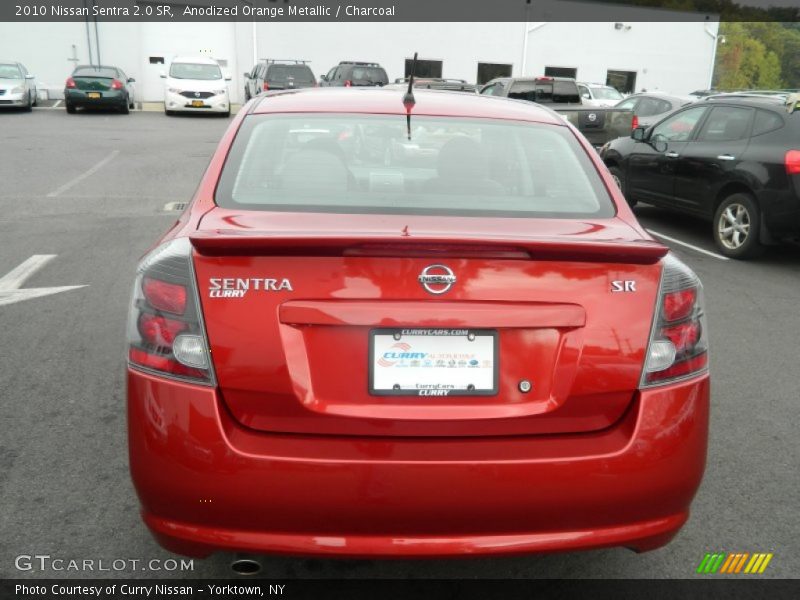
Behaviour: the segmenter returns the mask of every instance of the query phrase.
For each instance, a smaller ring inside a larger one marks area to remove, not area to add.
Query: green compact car
[[[77,108],[82,107],[115,108],[124,114],[128,114],[130,109],[134,107],[134,79],[129,77],[119,67],[83,65],[75,68],[71,76],[67,79],[65,87],[65,104],[67,113],[75,113]]]

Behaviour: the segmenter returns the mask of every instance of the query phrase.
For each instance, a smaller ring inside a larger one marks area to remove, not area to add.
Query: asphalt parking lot
[[[166,116],[156,112],[67,114],[62,110],[41,108],[30,113],[0,112],[3,149],[0,161],[0,279],[34,255],[52,255],[22,287],[85,286],[4,306],[0,295],[0,506],[0,577],[82,577],[92,573],[16,570],[13,559],[20,554],[47,554],[68,559],[168,559],[139,520],[137,500],[128,475],[124,384],[124,332],[133,274],[138,259],[178,216],[164,205],[189,200],[228,119]],[[266,575],[280,577],[690,578],[706,552],[771,552],[775,555],[763,577],[796,577],[800,563],[800,544],[798,540],[800,439],[796,433],[798,409],[797,306],[800,295],[800,247],[775,247],[756,262],[738,262],[715,256],[707,224],[642,205],[635,210],[645,226],[660,235],[699,274],[705,285],[711,341],[712,403],[711,437],[706,477],[693,506],[692,518],[676,539],[665,548],[640,556],[623,549],[527,557],[425,561],[342,561],[275,557],[264,559]],[[95,576],[174,577],[229,577],[229,556],[216,556],[183,573],[127,570]]]

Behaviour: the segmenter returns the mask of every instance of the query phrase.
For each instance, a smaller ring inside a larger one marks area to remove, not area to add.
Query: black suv
[[[389,80],[385,70],[378,63],[364,62],[343,61],[331,69],[327,74],[320,77],[320,85],[324,87],[345,87],[368,86],[383,86],[389,83]]]
[[[713,220],[712,235],[721,253],[732,258],[748,258],[759,254],[765,245],[796,237],[800,232],[800,94],[783,97],[715,96],[685,107],[651,126],[634,128],[630,137],[611,141],[601,149],[601,156],[631,205],[640,201]]]
[[[256,64],[251,72],[244,73],[245,81],[245,97],[246,101],[264,91],[315,87],[317,83],[315,76],[305,60],[288,60],[262,59]]]

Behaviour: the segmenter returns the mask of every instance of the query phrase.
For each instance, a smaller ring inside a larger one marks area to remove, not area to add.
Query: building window
[[[512,73],[512,64],[490,63],[485,63],[479,62],[477,72],[477,84],[482,85],[493,79],[501,77],[510,77]]]
[[[607,72],[606,85],[613,87],[623,94],[634,93],[636,84],[636,72],[629,71],[609,70]]]
[[[544,72],[544,76],[554,77],[558,77],[577,78],[577,68],[566,67],[546,66]]]
[[[164,64],[164,57],[162,56],[150,56],[149,59],[149,63],[152,64]]]
[[[416,64],[415,77],[418,78],[442,78],[442,61],[418,59]],[[405,59],[405,77],[410,77],[413,59]]]

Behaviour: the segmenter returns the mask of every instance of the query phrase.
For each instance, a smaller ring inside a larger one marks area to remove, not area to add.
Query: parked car
[[[134,106],[134,87],[135,79],[127,76],[120,68],[114,66],[82,65],[76,67],[65,83],[64,98],[66,112],[72,114],[79,108],[114,108],[127,115]]]
[[[720,253],[732,258],[747,258],[759,254],[765,244],[796,237],[800,232],[800,108],[796,102],[787,111],[783,102],[775,98],[719,98],[692,104],[669,116],[653,126],[636,128],[630,137],[612,141],[601,150],[601,155],[630,203],[643,202],[713,220],[712,235]]]
[[[468,84],[464,79],[441,78],[414,78],[414,88],[427,89],[431,89],[462,92],[477,93],[479,86],[475,84]],[[404,87],[407,89],[409,78],[397,78],[394,84],[387,84],[391,87],[401,88]]]
[[[351,87],[374,86],[382,86],[388,84],[389,80],[386,72],[380,64],[372,62],[364,62],[342,61],[325,75],[320,76],[320,87]]]
[[[0,61],[0,107],[15,107],[22,108],[28,111],[37,104],[37,92],[34,76],[28,73],[26,68],[21,63],[12,61]]]
[[[708,346],[702,286],[694,273],[640,226],[595,151],[577,131],[551,110],[532,104],[420,89],[404,104],[402,90],[304,90],[255,98],[220,143],[185,214],[138,265],[128,325],[127,414],[130,466],[144,521],[165,549],[201,557],[219,551],[339,556],[423,557],[492,555],[622,546],[644,551],[666,544],[683,525],[704,470],[709,420]],[[339,143],[347,130],[359,130],[367,146],[434,135],[438,141],[422,163],[386,165],[380,153],[370,158]]]
[[[224,75],[217,61],[212,58],[204,56],[195,57],[176,57],[171,63],[168,73],[162,73],[161,77],[165,79],[165,114],[172,115],[178,112],[209,112],[229,116],[231,111],[228,84],[232,77]]]
[[[245,73],[245,99],[249,100],[263,91],[286,89],[297,89],[317,86],[317,81],[306,61],[291,60],[262,59],[249,73]]]
[[[646,92],[631,95],[614,106],[618,108],[632,110],[634,114],[634,126],[649,126],[657,122],[670,113],[682,107],[697,101],[697,96],[680,96],[656,92]]]
[[[612,107],[617,105],[620,100],[623,100],[623,96],[618,90],[611,86],[600,84],[576,82],[583,104],[587,106],[600,107]]]
[[[530,101],[545,105],[554,110],[570,122],[597,148],[614,138],[629,135],[632,128],[633,111],[615,108],[584,108],[575,79],[558,77],[533,77],[531,78],[497,78],[490,81],[480,90],[480,94]]]

